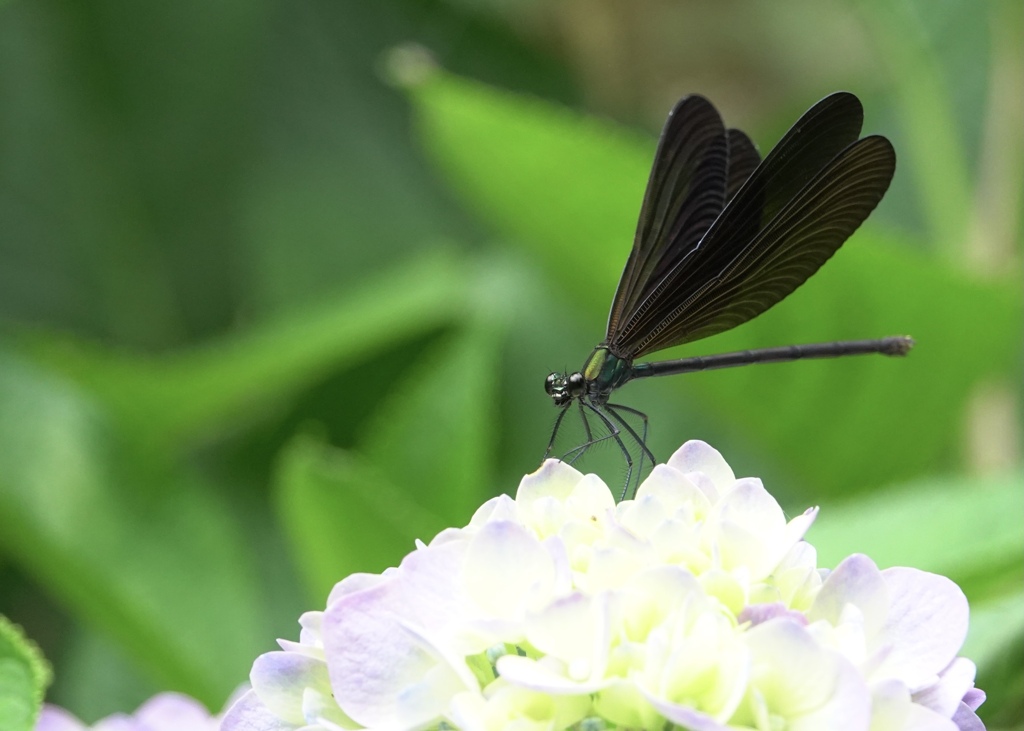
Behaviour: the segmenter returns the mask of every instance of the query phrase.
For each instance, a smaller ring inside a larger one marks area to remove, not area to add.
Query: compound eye
[[[559,377],[559,374],[552,372],[546,377],[544,386],[546,394],[551,395],[555,388],[556,383]]]
[[[567,380],[568,389],[570,393],[578,395],[583,392],[585,384],[585,380],[582,374],[577,372],[570,375]]]

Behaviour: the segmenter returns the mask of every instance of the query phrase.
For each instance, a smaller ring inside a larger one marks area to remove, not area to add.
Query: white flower
[[[971,731],[982,728],[974,712],[984,696],[973,688],[974,664],[956,656],[967,629],[967,603],[959,589],[947,579],[911,569],[880,570],[865,556],[851,556],[830,573],[817,568],[815,550],[802,539],[817,514],[814,508],[789,521],[758,479],[737,479],[721,455],[703,442],[689,442],[648,477],[633,499],[616,504],[603,482],[552,459],[522,481],[515,500],[502,496],[485,503],[465,528],[446,530],[381,576],[350,576],[333,590],[325,612],[304,615],[301,641],[259,658],[252,671],[252,690],[227,714],[224,731],[459,728],[468,730],[598,728],[662,729],[670,722],[694,731],[803,731]]]

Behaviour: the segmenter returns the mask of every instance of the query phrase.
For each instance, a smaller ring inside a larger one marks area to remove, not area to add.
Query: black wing
[[[693,248],[659,279],[648,283],[645,295],[608,341],[613,353],[634,357],[725,331],[758,315],[792,292],[827,260],[871,212],[889,185],[896,160],[888,141],[878,136],[857,141],[862,121],[862,106],[853,94],[837,93],[823,99],[802,117],[741,186],[699,244]]]
[[[644,296],[647,283],[671,270],[679,258],[697,245],[723,209],[726,188],[727,142],[725,128],[717,111],[709,101],[699,96],[688,96],[680,100],[671,111],[661,135],[641,209],[633,247],[622,274],[610,311],[607,331],[609,336],[619,328],[623,319],[635,311],[637,301]]]
[[[727,185],[726,190],[726,202],[731,201],[740,187],[750,176],[761,162],[760,156],[755,146],[746,134],[735,128],[727,130],[729,151]]]
[[[678,344],[695,341],[733,328],[757,316],[790,294],[820,268],[864,221],[881,199],[888,187],[895,169],[895,153],[888,139],[873,135],[853,143],[831,163],[716,278],[706,283],[674,311],[669,313],[642,344],[638,354],[649,353]]]

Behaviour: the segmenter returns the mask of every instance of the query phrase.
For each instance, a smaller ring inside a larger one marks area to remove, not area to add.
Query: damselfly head
[[[578,372],[566,375],[562,373],[552,372],[545,378],[545,392],[552,397],[555,406],[562,406],[569,403],[575,398],[582,396],[585,391],[585,380],[583,374]]]

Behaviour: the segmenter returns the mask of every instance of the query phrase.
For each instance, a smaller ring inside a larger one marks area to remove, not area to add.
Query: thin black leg
[[[633,469],[633,461],[632,457],[621,438],[619,429],[605,414],[602,409],[588,402],[585,406],[597,415],[611,432],[611,437],[615,440],[623,454],[627,464],[627,471],[625,484],[620,499],[621,500],[628,490],[632,475]],[[635,433],[621,418],[613,414],[617,420],[625,426],[636,439]]]
[[[556,419],[551,436],[543,457],[542,462],[548,458],[552,451],[555,441],[558,432],[565,415],[569,407],[568,403],[560,412]]]
[[[572,466],[579,458],[583,456],[586,452],[595,442],[591,428],[583,405],[582,400],[576,400],[585,432],[586,438],[584,443],[572,449],[562,457],[562,461]],[[569,455],[574,455],[568,460]]]
[[[625,429],[638,445],[641,451],[638,474],[638,483],[642,476],[642,465],[645,456],[650,459],[652,466],[656,463],[655,457],[646,445],[647,427],[648,422],[646,414],[630,407],[614,404],[605,404],[607,412]],[[639,436],[632,427],[615,409],[621,409],[640,417],[643,423],[643,437]],[[629,489],[628,481],[619,500],[624,499]]]

